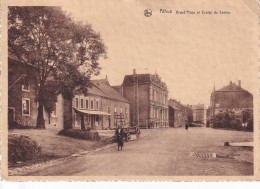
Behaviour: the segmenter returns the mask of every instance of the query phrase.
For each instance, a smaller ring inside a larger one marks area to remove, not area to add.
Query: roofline
[[[130,102],[126,100],[126,101],[116,99],[107,97],[105,96],[98,95],[90,92],[88,92],[87,95],[83,95],[86,96],[89,94],[96,96],[102,97],[108,99],[117,101],[122,102],[124,102],[130,104]]]

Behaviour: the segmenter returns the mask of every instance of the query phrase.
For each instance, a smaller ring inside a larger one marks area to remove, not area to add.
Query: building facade
[[[205,115],[204,117],[205,113],[204,104],[195,104],[197,105],[192,105],[193,117],[193,121],[196,122],[204,123]]]
[[[167,87],[165,83],[161,81],[160,77],[156,74],[152,75],[153,74],[136,74],[135,69],[132,75],[126,75],[120,89],[123,95],[130,103],[130,111],[131,125],[134,126],[138,125],[142,127],[150,127],[148,128],[157,127],[162,127],[168,125],[168,92]]]
[[[36,126],[38,111],[37,92],[38,88],[38,82],[37,84],[38,77],[36,71],[31,67],[20,62],[16,57],[9,55],[8,60],[8,123],[10,126],[13,122],[22,126]],[[63,100],[59,94],[56,105],[53,112],[47,113],[44,109],[44,116],[45,124],[46,128],[55,129],[59,130],[63,128],[63,104],[62,106]]]
[[[81,128],[83,123],[85,128],[98,129],[111,129],[121,127],[128,127],[130,123],[130,106],[128,101],[119,93],[114,89],[110,85],[106,78],[101,80],[93,80],[92,82],[93,84],[91,88],[88,88],[88,95],[76,95],[73,100],[72,105],[73,109],[72,112],[73,124],[73,128]]]
[[[218,90],[213,89],[213,92],[211,93],[210,102],[210,106],[207,113],[208,117],[207,120],[211,120],[212,119],[217,115],[223,113],[228,113],[231,115],[235,116],[235,119],[241,123],[243,125],[248,123],[249,119],[253,119],[253,95],[249,92],[241,87],[241,82],[239,79],[238,84],[237,84],[230,81],[229,85],[225,86],[222,88]]]

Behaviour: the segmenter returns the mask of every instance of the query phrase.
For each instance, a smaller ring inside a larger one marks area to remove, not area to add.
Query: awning
[[[112,115],[106,112],[93,110],[81,109],[76,109],[74,108],[75,111],[87,114],[96,115]]]

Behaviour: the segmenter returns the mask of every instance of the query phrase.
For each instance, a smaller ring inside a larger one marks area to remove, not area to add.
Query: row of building
[[[138,126],[150,128],[163,127],[169,126],[174,127],[184,126],[185,120],[193,121],[194,113],[191,105],[184,105],[173,99],[168,99],[168,90],[166,85],[157,74],[137,74],[134,70],[132,75],[125,75],[124,79],[121,85],[117,86],[111,86],[107,78],[98,80],[92,80],[92,85],[88,90],[87,95],[77,94],[70,103],[60,95],[58,95],[57,102],[51,114],[44,110],[45,127],[48,128],[63,129],[66,120],[71,119],[73,128],[88,127],[94,129],[110,129],[122,126]],[[8,61],[8,119],[9,123],[17,123],[26,126],[35,126],[37,118],[37,77],[35,72],[28,66],[21,63],[14,56],[9,56]],[[70,105],[72,103],[72,111]]]

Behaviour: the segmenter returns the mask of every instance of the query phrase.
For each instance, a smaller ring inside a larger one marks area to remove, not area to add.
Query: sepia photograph
[[[216,181],[225,180],[254,180],[259,173],[256,153],[259,147],[257,98],[259,89],[258,72],[258,9],[256,1],[236,0],[199,0],[197,4],[190,0],[180,1],[173,0],[159,1],[109,1],[79,0],[72,2],[64,0],[58,3],[28,3],[5,2],[6,24],[6,51],[3,63],[6,73],[5,84],[6,104],[1,107],[6,113],[2,120],[2,135],[5,140],[2,146],[2,177],[8,180],[167,180],[187,180],[191,181],[212,179]]]

